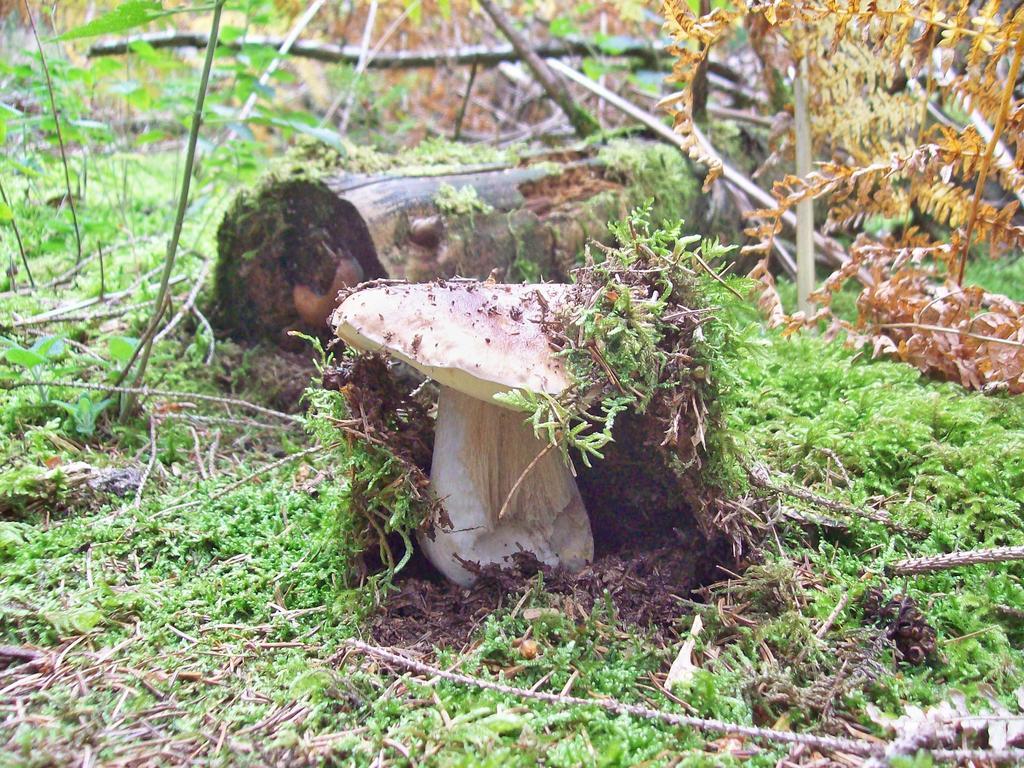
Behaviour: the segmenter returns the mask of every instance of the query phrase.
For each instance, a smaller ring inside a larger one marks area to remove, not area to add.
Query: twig
[[[243,485],[264,474],[291,462],[309,455],[322,451],[329,451],[340,446],[343,441],[337,441],[326,445],[316,445],[309,448],[287,456],[270,463],[230,484],[202,500],[196,500],[173,505],[161,511],[164,513],[218,500]]]
[[[298,18],[286,37],[278,48],[277,55],[273,58],[259,78],[257,88],[250,94],[239,113],[237,118],[239,122],[244,122],[251,114],[258,98],[259,91],[268,83],[270,78],[280,65],[282,58],[288,54],[302,32],[308,25],[319,11],[326,0],[314,0],[303,14]],[[227,141],[231,141],[235,135],[234,129],[228,132]]]
[[[215,425],[220,424],[246,428],[272,430],[283,430],[297,425],[272,424],[249,419],[208,416],[184,412],[178,413],[167,413],[167,418],[182,420],[189,423],[201,425]]]
[[[748,476],[752,485],[775,494],[786,495],[853,518],[864,517],[883,524],[905,533],[915,533],[896,523],[883,511],[856,507],[815,493],[805,488],[794,486],[784,482],[780,482],[781,478],[776,474],[773,481],[772,471],[762,463],[748,469]]]
[[[813,305],[809,297],[813,291],[815,281],[813,200],[809,198],[796,203],[796,234],[798,309],[808,315],[813,313]],[[809,83],[807,54],[805,50],[797,66],[797,71],[793,81],[795,137],[796,175],[805,179],[812,171],[812,145],[810,112],[808,107],[809,95]]]
[[[43,48],[38,33],[33,13],[29,5],[28,0],[24,0],[26,14],[30,24],[40,57],[41,65],[46,79],[49,98],[54,119],[56,133],[62,161],[66,186],[66,191],[74,228],[77,249],[76,264],[82,261],[82,243],[77,214],[70,182],[70,176],[65,146],[62,135],[60,116],[56,103],[53,85]]]
[[[883,757],[892,743],[803,733],[730,723],[720,720],[677,714],[607,698],[593,699],[524,689],[443,669],[355,639],[344,639],[339,642],[349,650],[380,659],[412,673],[529,700],[534,700],[564,706],[596,707],[619,716],[626,715],[643,719],[661,721],[673,726],[734,735],[773,743],[798,744],[830,752],[837,752],[867,757]],[[920,747],[939,762],[989,762],[993,764],[1020,764],[1024,757],[1024,749],[1015,748],[993,749],[951,749]]]
[[[140,508],[142,495],[146,484],[156,464],[158,448],[157,443],[157,419],[154,414],[150,414],[149,422],[149,444],[150,456],[136,491],[132,506],[135,508]]]
[[[16,321],[12,324],[12,328],[26,328],[43,325],[67,323],[88,323],[96,320],[113,318],[122,316],[134,310],[150,306],[151,302],[136,303],[120,307],[115,307],[105,310],[75,315],[64,315],[48,318],[32,318]]]
[[[742,301],[745,300],[743,296],[731,286],[716,272],[704,260],[698,253],[693,252],[693,256],[705,271],[713,278]]]
[[[550,59],[546,62],[558,72],[594,93],[621,111],[644,125],[660,138],[677,147],[683,148],[682,138],[653,114],[637,106],[570,67],[555,59]],[[773,208],[778,204],[772,197],[744,175],[722,160],[723,176],[726,181],[737,187],[763,205]],[[783,268],[792,276],[796,275],[796,263],[788,252],[777,246]],[[783,218],[795,228],[796,222],[795,215],[788,211]],[[714,156],[719,157],[704,139],[708,149]]]
[[[164,268],[151,322],[140,345],[142,350],[133,384],[137,386],[142,383],[153,346],[153,340],[167,301],[170,281],[186,212],[200,126],[202,121],[203,109],[216,47],[208,46],[191,123],[181,190],[172,235],[168,245]],[[216,0],[211,26],[210,39],[214,41],[218,39],[221,16],[226,0]],[[134,404],[132,394],[122,404],[121,412],[122,416],[129,412]],[[134,363],[134,356],[120,376],[118,381],[123,381]]]
[[[13,209],[8,198],[4,187],[0,179],[0,198],[11,212],[11,223],[20,255],[31,287],[35,289],[36,285],[29,266],[23,242]],[[14,263],[12,258],[12,266],[11,273],[12,289],[14,284]]]
[[[221,405],[242,407],[259,413],[303,425],[306,421],[300,416],[291,415],[239,399],[219,396],[169,390],[163,390],[140,387],[129,387],[71,381],[45,380],[40,382],[30,381],[0,381],[0,390],[6,390],[32,386],[49,386],[136,395],[143,397],[160,397],[182,402],[197,400],[216,403]]]
[[[351,105],[354,98],[356,85],[365,68],[369,49],[370,40],[375,22],[378,4],[376,0],[370,0],[364,27],[362,39],[360,46],[360,54],[356,64],[353,78],[344,94],[344,106],[338,132],[343,133],[347,130],[347,126],[350,115]],[[327,111],[320,122],[321,127],[329,122],[341,101],[336,101]]]
[[[584,138],[600,131],[600,126],[596,119],[574,101],[565,83],[554,74],[548,63],[534,52],[526,39],[515,27],[508,15],[492,0],[478,0],[479,4],[508,40],[548,95],[566,115],[577,134]]]
[[[463,99],[458,113],[456,117],[453,135],[453,140],[458,141],[460,138],[463,122],[477,73],[478,69],[478,65],[475,61],[471,68]]]
[[[987,563],[997,563],[1024,560],[1024,546],[1007,546],[1001,547],[963,551],[923,557],[904,559],[891,566],[889,570],[895,575],[911,575],[946,570],[962,566]]]
[[[475,45],[448,49],[430,49],[415,51],[382,52],[366,63],[366,69],[406,69],[436,67],[440,65],[457,66],[494,66],[503,62],[520,60],[520,54],[510,45]],[[130,54],[134,44],[144,43],[154,48],[206,48],[209,42],[209,34],[173,31],[140,35],[92,45],[86,55],[93,57]],[[315,41],[296,40],[288,52],[289,56],[316,60],[327,63],[358,63],[362,47],[353,45],[342,46]],[[593,41],[572,38],[565,40],[542,43],[529,47],[534,53],[543,58],[592,55],[594,47]],[[665,56],[666,48],[641,42],[620,48],[615,54],[607,54],[609,58],[639,58],[652,65]],[[218,42],[220,48],[239,51],[245,46],[269,47],[280,50],[284,43],[284,38],[252,35],[238,40]]]
[[[212,257],[207,257],[202,266],[199,275],[195,278],[195,282],[186,299],[172,319],[161,329],[152,342],[156,344],[168,335],[177,325],[183,318],[187,314],[191,311],[196,301],[197,297],[205,282],[208,272],[213,260]]]
[[[556,443],[548,442],[541,450],[530,462],[522,472],[509,491],[498,513],[497,518],[499,520],[503,519],[509,507],[514,496],[525,479],[528,475],[537,465],[552,449],[556,447]]]
[[[55,319],[67,313],[75,311],[101,303],[114,304],[132,293],[137,289],[139,282],[131,287],[115,293],[109,293],[102,299],[94,297],[59,306],[47,311],[13,323],[13,327],[20,327],[41,324]],[[184,276],[177,276],[171,280],[171,285],[175,285],[185,279]]]
[[[990,336],[952,327],[917,323],[886,323],[882,324],[877,324],[877,328],[910,328],[945,333],[952,333],[987,342],[1007,345],[1019,348],[1024,348],[1024,342]]]
[[[658,720],[674,726],[689,727],[701,730],[729,734],[778,743],[803,744],[824,750],[866,756],[882,754],[883,746],[865,740],[807,734],[729,723],[724,721],[677,714],[606,698],[592,699],[525,689],[442,669],[404,656],[384,648],[367,644],[354,639],[340,641],[350,649],[382,660],[413,673],[486,690],[491,690],[507,695],[565,706],[597,707],[616,715],[627,715],[649,720]]]

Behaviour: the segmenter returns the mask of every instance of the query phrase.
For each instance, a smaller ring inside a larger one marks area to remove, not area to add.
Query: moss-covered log
[[[340,288],[364,280],[390,276],[417,281],[457,275],[484,277],[497,270],[500,281],[564,279],[589,239],[607,240],[607,223],[648,199],[654,201],[653,219],[685,220],[690,231],[735,242],[743,225],[736,210],[718,209],[700,191],[699,172],[674,148],[642,141],[617,141],[587,150],[555,152],[524,158],[487,149],[481,163],[460,145],[433,145],[389,158],[361,148],[343,156],[307,148],[289,157],[253,189],[239,195],[220,226],[215,315],[218,327],[240,337],[280,339],[291,328],[325,335],[327,318]]]

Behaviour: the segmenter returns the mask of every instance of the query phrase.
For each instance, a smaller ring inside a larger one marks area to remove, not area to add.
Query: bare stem
[[[815,277],[813,201],[807,197],[796,204],[797,223],[796,234],[798,309],[809,315],[814,309],[809,297],[814,288]],[[807,52],[805,51],[799,62],[797,74],[794,79],[794,107],[796,166],[796,175],[806,179],[812,171],[812,143],[810,115],[808,106],[809,86]]]
[[[61,128],[60,117],[56,103],[53,85],[42,45],[40,40],[31,8],[28,4],[28,0],[24,0],[27,15],[40,57],[41,65],[46,79],[49,98],[51,105],[64,173],[68,203],[70,208],[76,240],[76,265],[82,261],[82,242],[74,199],[71,188],[69,168]]]
[[[36,287],[35,282],[30,269],[20,232],[14,214],[13,209],[7,196],[1,180],[0,182],[0,198],[3,202],[11,211],[11,222],[20,255],[30,284],[33,289]],[[13,290],[14,274],[14,265],[12,256],[11,281]]]
[[[217,45],[209,45],[207,49],[191,124],[184,171],[172,236],[169,242],[159,289],[152,318],[145,334],[145,341],[139,346],[142,350],[138,362],[138,369],[132,382],[137,388],[143,381],[158,325],[168,303],[169,286],[186,212],[199,132],[201,124],[204,104]],[[210,40],[218,40],[221,15],[226,0],[217,0],[213,10],[213,18],[211,23]],[[131,410],[134,404],[134,394],[129,394],[122,404],[122,417]],[[131,369],[134,359],[126,366],[119,379],[123,380]]]
[[[1024,58],[1024,30],[1022,30],[1014,50],[1014,55],[1006,79],[999,112],[978,171],[978,178],[967,223],[956,280],[958,286],[962,284],[975,223],[991,163],[1002,132],[1005,126],[1010,108],[1013,102],[1014,88],[1021,68],[1022,58]]]

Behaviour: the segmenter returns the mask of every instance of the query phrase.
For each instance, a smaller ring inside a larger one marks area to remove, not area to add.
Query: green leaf
[[[126,364],[134,354],[139,341],[138,339],[128,337],[116,336],[108,339],[108,352],[112,361],[121,364]]]
[[[0,224],[9,223],[14,220],[14,215],[12,209],[4,202],[0,201]]]
[[[127,0],[115,9],[83,25],[73,28],[56,39],[63,41],[86,38],[122,32],[143,26],[167,14],[157,0]]]
[[[48,361],[44,356],[32,351],[18,347],[9,349],[5,353],[6,360],[10,363],[28,369],[44,364]]]
[[[46,336],[38,339],[31,347],[31,351],[38,353],[48,358],[56,357],[63,353],[64,349],[64,339],[59,336]]]
[[[449,21],[451,17],[451,0],[438,0],[438,5],[440,12],[442,16],[445,21]]]

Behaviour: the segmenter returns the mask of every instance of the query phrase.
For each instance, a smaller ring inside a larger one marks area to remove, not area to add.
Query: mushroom
[[[506,285],[454,279],[446,282],[375,286],[356,291],[344,300],[332,317],[338,336],[349,345],[364,350],[384,352],[415,367],[440,385],[430,481],[452,525],[419,535],[428,558],[448,578],[467,587],[477,576],[465,563],[505,565],[509,557],[523,550],[545,564],[578,570],[592,559],[594,545],[589,520],[573,475],[558,452],[536,436],[522,413],[495,401],[495,394],[519,391],[557,395],[570,384],[562,359],[553,352],[543,325],[544,318],[568,300],[572,285]]]

